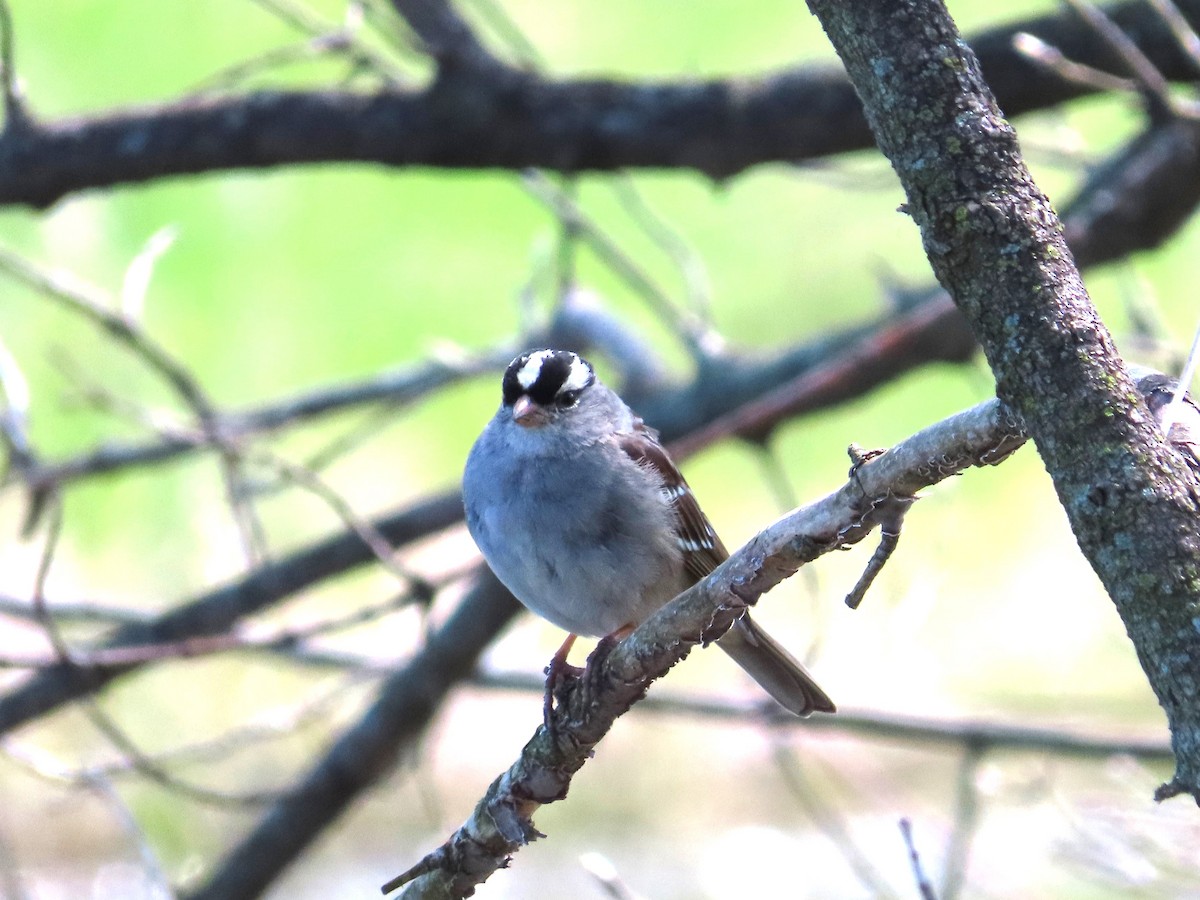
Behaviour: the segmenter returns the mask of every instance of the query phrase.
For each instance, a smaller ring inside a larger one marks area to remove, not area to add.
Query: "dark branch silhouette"
[[[874,146],[854,91],[840,67],[814,66],[750,77],[691,82],[637,82],[601,79],[558,81],[497,62],[460,23],[453,24],[442,4],[396,3],[441,64],[431,85],[419,91],[384,89],[369,93],[316,90],[198,98],[47,122],[33,118],[0,134],[0,204],[46,207],[71,193],[202,173],[334,162],[359,162],[390,166],[519,170],[528,167],[573,172],[644,168],[687,168],[721,180],[763,163],[796,163]],[[1091,92],[1037,66],[1012,48],[1014,34],[1031,33],[1076,59],[1110,71],[1117,63],[1088,27],[1070,12],[1022,21],[976,35],[971,41],[1002,106],[1010,117],[1053,106]],[[1169,79],[1191,79],[1194,73],[1167,29],[1145,5],[1131,2],[1114,7],[1112,15]],[[1200,1],[1179,3],[1192,25],[1200,24]]]

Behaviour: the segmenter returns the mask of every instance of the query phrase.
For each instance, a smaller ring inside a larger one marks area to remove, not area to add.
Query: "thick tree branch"
[[[1176,777],[1159,794],[1189,792],[1200,801],[1200,634],[1194,625],[1200,612],[1200,547],[1196,482],[1180,455],[1171,452],[1125,370],[1082,285],[1056,216],[1023,164],[1013,130],[1003,118],[974,58],[939,2],[856,2],[810,0],[859,90],[879,146],[898,172],[934,271],[970,322],[996,375],[998,395],[1024,416],[1082,549],[1114,601],[1169,722],[1176,759]]]
[[[424,92],[384,90],[369,95],[334,91],[262,92],[246,96],[194,99],[50,122],[32,120],[0,133],[0,203],[45,207],[73,192],[183,175],[337,161],[412,166],[521,169],[532,166],[566,172],[628,168],[688,168],[722,180],[761,163],[802,161],[869,147],[872,141],[853,90],[843,73],[828,66],[811,66],[759,77],[654,83],[596,79],[555,81],[495,62],[449,9],[434,0],[396,1],[440,62],[470,60],[471,64],[444,67]],[[1090,92],[1041,68],[1012,49],[1012,36],[1025,31],[1100,69],[1118,66],[1084,23],[1068,12],[1024,21],[978,34],[972,41],[1009,115],[1052,106]],[[1112,7],[1110,13],[1168,78],[1189,79],[1195,75],[1165,26],[1143,3],[1131,2]],[[1200,0],[1179,3],[1192,25],[1200,25]]]
[[[1024,441],[1021,424],[994,399],[929,427],[854,470],[849,481],[829,496],[796,510],[760,533],[713,573],[661,609],[615,647],[600,644],[581,679],[567,682],[558,692],[549,728],[540,726],[516,763],[494,781],[466,823],[441,847],[384,887],[385,892],[407,884],[405,898],[465,897],[522,846],[538,836],[531,817],[539,806],[564,798],[572,778],[621,714],[643,697],[650,684],[686,656],[696,645],[717,639],[748,606],[807,563],[831,551],[860,541],[876,526],[875,510],[976,465],[987,465],[1008,455]]]

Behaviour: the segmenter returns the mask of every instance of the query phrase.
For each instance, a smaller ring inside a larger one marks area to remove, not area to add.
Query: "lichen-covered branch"
[[[1083,286],[1055,213],[1024,165],[1015,136],[983,78],[979,64],[940,2],[855,2],[810,0],[858,89],[878,143],[900,177],[934,271],[971,324],[996,375],[998,396],[1021,414],[1051,476],[1079,544],[1116,605],[1154,691],[1167,714],[1176,756],[1176,774],[1159,796],[1187,791],[1200,801],[1200,609],[1200,506],[1195,478],[1179,454],[1171,452],[1128,375]]]

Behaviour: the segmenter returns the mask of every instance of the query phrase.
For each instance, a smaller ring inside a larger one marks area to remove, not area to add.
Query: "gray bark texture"
[[[1156,792],[1159,799],[1187,792],[1200,803],[1200,523],[1197,484],[1184,459],[1167,445],[1126,372],[1112,341],[1085,291],[1056,214],[1024,165],[1013,128],[1003,117],[973,55],[942,4],[933,0],[809,0],[857,88],[877,144],[893,165],[907,195],[906,210],[919,227],[933,271],[970,323],[996,378],[998,396],[1024,418],[1082,550],[1112,598],[1168,720],[1176,762],[1175,777]]]

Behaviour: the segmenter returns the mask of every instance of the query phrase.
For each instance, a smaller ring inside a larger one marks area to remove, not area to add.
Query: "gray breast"
[[[683,582],[680,555],[674,539],[672,515],[653,474],[638,467],[613,445],[601,442],[574,453],[513,458],[489,478],[472,477],[471,465],[463,485],[468,507],[468,525],[497,576],[531,610],[572,633],[599,636],[639,622],[677,593]]]

